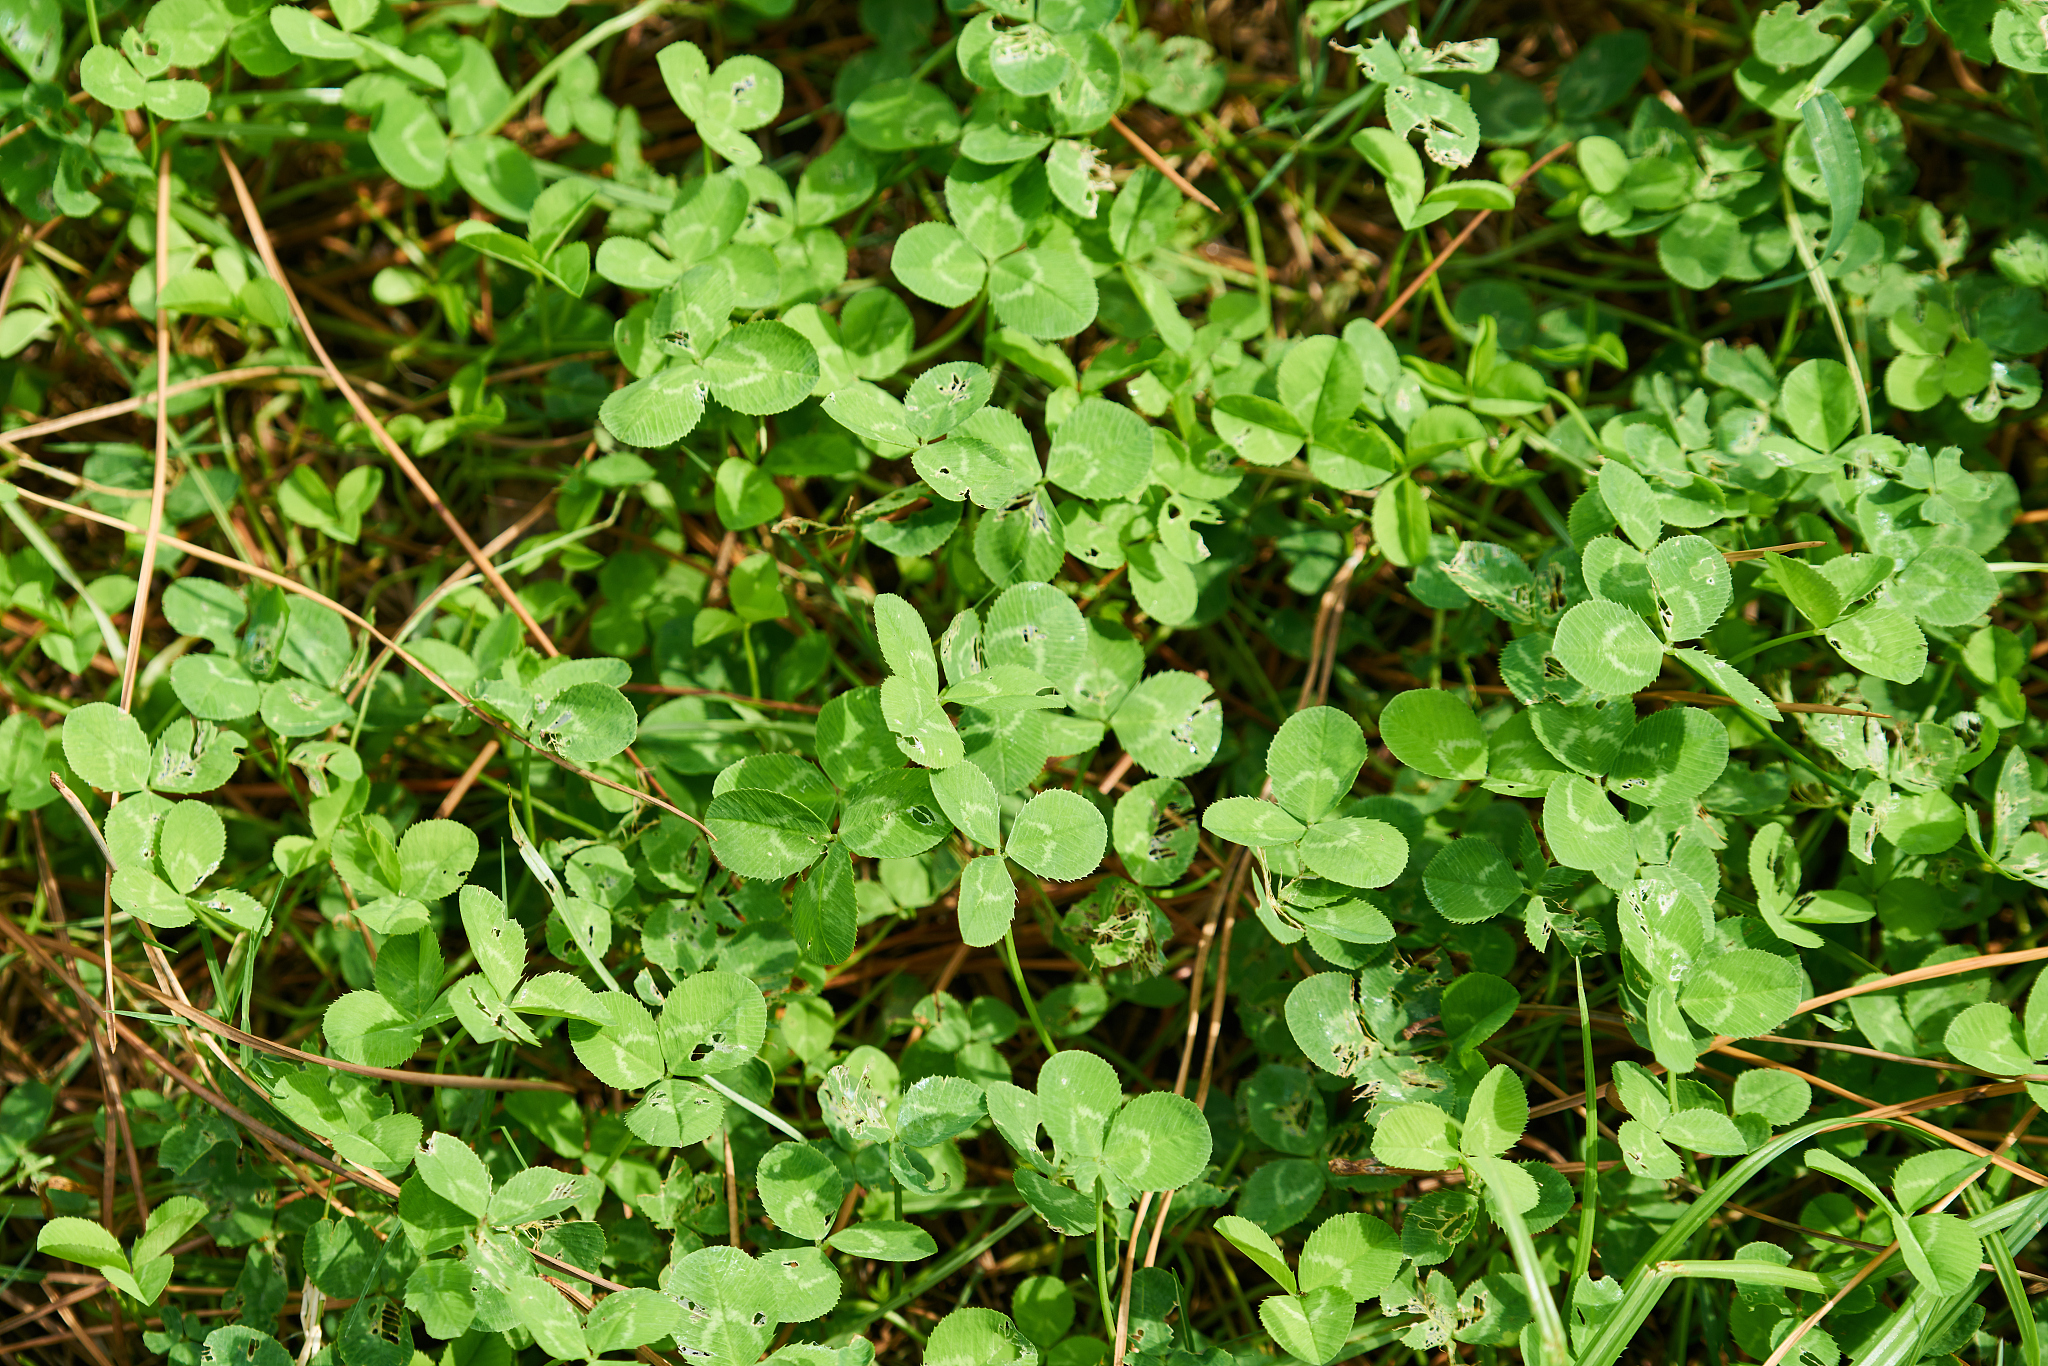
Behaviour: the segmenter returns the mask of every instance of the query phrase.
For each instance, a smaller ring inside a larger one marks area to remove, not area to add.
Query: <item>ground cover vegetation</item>
[[[2043,767],[2042,352],[2048,345],[2048,7],[2037,0],[1499,4],[1498,0],[763,0],[642,4],[0,0],[0,190],[10,205],[0,297],[0,795],[0,1353],[24,1361],[480,1366],[628,1359],[709,1366],[1327,1363],[2042,1363],[2048,1068],[2048,767]]]

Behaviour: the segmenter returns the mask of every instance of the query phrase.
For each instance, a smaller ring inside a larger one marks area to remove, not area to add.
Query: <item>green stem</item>
[[[1765,642],[1730,658],[1726,661],[1731,667],[1778,646],[1821,634],[1821,628],[1813,628],[1782,636]]]
[[[1799,104],[1826,89],[1875,43],[1881,29],[1905,6],[1898,0],[1884,0],[1859,28],[1847,36],[1811,80],[1801,98]]]
[[[979,320],[987,301],[987,295],[985,290],[958,320],[936,339],[912,352],[905,362],[905,368],[914,368],[941,354],[953,345]]]
[[[1102,1318],[1104,1336],[1111,1336],[1114,1332],[1115,1316],[1111,1301],[1111,1292],[1106,1260],[1106,1239],[1105,1234],[1106,1210],[1098,1204],[1094,1255],[1095,1275]]]
[[[1840,777],[1823,769],[1810,757],[1787,742],[1777,734],[1769,722],[1751,714],[1752,723],[1764,739],[1788,758],[1813,772],[1822,782],[1853,799],[1859,795],[1856,789]],[[1726,689],[1718,687],[1711,678],[1688,664],[1687,668],[1704,688],[1724,696],[1730,696]]]
[[[78,595],[97,625],[110,659],[119,666],[126,663],[126,647],[107,612],[87,590],[85,583],[58,548],[21,506],[17,492],[12,485],[0,484],[0,509],[62,581]]]
[[[1025,980],[1015,945],[1013,929],[1006,929],[1003,942],[1006,961],[1032,1024],[1049,1057],[1060,1051],[1042,1021],[1034,998]]]
[[[1507,1239],[1512,1257],[1523,1280],[1546,1366],[1566,1366],[1570,1359],[1567,1336],[1552,1290],[1543,1277],[1541,1260],[1526,1222],[1512,1202],[1496,1191],[1487,1203],[1490,1211]]]
[[[749,674],[750,695],[757,700],[762,697],[759,669],[755,651],[751,639],[751,622],[742,627],[742,647]]]
[[[614,35],[625,32],[641,21],[671,4],[673,0],[644,0],[641,4],[598,25],[558,53],[512,96],[501,115],[482,131],[481,136],[489,137],[497,133],[571,62]],[[674,6],[678,9],[696,10],[698,6]]]
[[[1577,989],[1586,1099],[1586,1133],[1583,1153],[1585,1168],[1582,1179],[1580,1222],[1571,1275],[1566,1294],[1571,1295],[1589,1271],[1596,1227],[1599,1171],[1598,1158],[1599,1137],[1595,1091],[1595,1062],[1589,1012],[1587,1008],[1582,962],[1575,956],[1573,962]]]
[[[1858,402],[1862,435],[1868,436],[1874,433],[1872,411],[1858,359],[1833,291],[1807,240],[1793,201],[1790,180],[1785,180],[1781,187],[1788,227],[1811,286],[1820,299],[1829,318],[1845,363],[1851,374]]]
[[[790,1123],[719,1081],[715,1076],[705,1075],[699,1079],[732,1102],[738,1105],[797,1142],[807,1142],[805,1136]]]
[[[956,36],[948,40],[925,59],[912,74],[911,79],[915,81],[921,80],[928,76],[954,52],[958,40]]]

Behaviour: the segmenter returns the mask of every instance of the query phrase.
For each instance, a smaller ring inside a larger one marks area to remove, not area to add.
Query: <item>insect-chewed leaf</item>
[[[1661,542],[1648,556],[1648,569],[1662,604],[1662,617],[1668,637],[1676,642],[1704,637],[1729,607],[1733,593],[1733,572],[1720,550],[1699,536],[1679,536]]]
[[[1214,699],[1212,685],[1185,671],[1171,670],[1151,674],[1136,686],[1117,710],[1113,722],[1119,739],[1138,765],[1165,778],[1178,778],[1197,772],[1213,759],[1222,741],[1222,709]]]
[[[1045,583],[1027,583],[1006,589],[989,610],[981,637],[987,664],[1015,664],[1041,675],[1063,691],[1069,693],[1090,656],[1091,628],[1069,595]]]
[[[679,1079],[662,1079],[646,1089],[639,1104],[625,1116],[628,1128],[644,1141],[662,1147],[682,1147],[700,1141],[714,1133],[723,1122],[727,1102],[707,1087],[695,1082]]]
[[[765,1001],[757,984],[729,970],[689,975],[668,995],[659,1020],[660,1047],[672,1076],[716,1075],[741,1066],[758,1052],[766,1033],[767,1014]]]
[[[488,1210],[494,1184],[482,1161],[470,1147],[452,1134],[437,1131],[415,1155],[414,1162],[418,1174],[434,1192],[480,1220]]]
[[[673,1262],[661,1278],[660,1290],[675,1302],[687,1305],[683,1327],[674,1335],[685,1359],[698,1362],[751,1362],[759,1359],[772,1341],[778,1309],[776,1282],[762,1262],[733,1247],[703,1247]]]
[[[1190,867],[1198,842],[1198,827],[1191,818],[1195,803],[1185,784],[1170,778],[1156,778],[1143,781],[1119,798],[1111,821],[1112,843],[1129,876],[1141,885],[1151,887],[1170,885]]]
[[[225,827],[218,812],[204,802],[185,801],[172,804],[158,828],[158,861],[172,889],[182,894],[191,892],[219,867],[226,850]]]
[[[1701,708],[1671,706],[1636,723],[1607,770],[1607,789],[1635,805],[1653,808],[1691,802],[1707,791],[1726,769],[1730,745],[1727,729]]]
[[[927,768],[944,769],[958,763],[964,754],[961,742],[935,691],[915,678],[899,674],[884,680],[880,690],[882,712],[902,754]]]
[[[1356,979],[1344,972],[1317,973],[1296,984],[1289,994],[1284,1012],[1293,1038],[1311,1064],[1339,1076],[1350,1076],[1367,1055],[1368,1045],[1358,1005]]]
[[[932,787],[933,774],[926,770],[898,768],[867,776],[848,790],[839,831],[840,841],[856,855],[881,858],[913,857],[929,850],[949,833],[951,828]]]

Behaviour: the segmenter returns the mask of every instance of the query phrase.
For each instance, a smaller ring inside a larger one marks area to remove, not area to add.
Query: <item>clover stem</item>
[[[1115,1318],[1107,1269],[1105,1231],[1106,1211],[1098,1205],[1094,1257],[1096,1286],[1106,1334],[1113,1335]]]
[[[1586,1128],[1579,1228],[1574,1254],[1572,1273],[1567,1284],[1567,1296],[1572,1295],[1589,1270],[1594,1242],[1599,1175],[1597,1101],[1593,1093],[1594,1063],[1593,1044],[1581,960],[1574,955],[1573,962],[1577,990],[1583,1062],[1587,1081]]]
[[[1041,1018],[1034,997],[1025,980],[1014,940],[1014,929],[1006,929],[1003,942],[1006,961],[1032,1024],[1049,1057],[1059,1051]]]
[[[962,315],[937,338],[914,351],[905,362],[906,367],[915,367],[941,354],[953,345],[979,320],[987,301],[987,293],[985,289]]]
[[[1859,407],[1859,417],[1862,435],[1869,436],[1873,434],[1873,417],[1863,374],[1832,288],[1807,239],[1793,200],[1791,183],[1787,179],[1781,187],[1788,227],[1810,285],[1822,303],[1838,342],[1844,362],[1850,372]],[[1878,15],[1884,14],[1892,7],[1888,4],[1880,7]]]
[[[538,843],[537,828],[534,817],[534,808],[531,787],[531,777],[532,767],[530,761],[521,765],[521,791],[527,837],[530,842]]]
[[[696,1078],[734,1104],[736,1104],[799,1143],[808,1141],[801,1131],[784,1119],[721,1082],[713,1075],[705,1074]]]
[[[669,4],[671,0],[646,0],[641,4],[598,25],[559,52],[513,95],[498,118],[482,131],[484,138],[496,134],[566,67],[577,58],[615,34],[622,33]]]
[[[1788,634],[1765,642],[1726,660],[1731,667],[1778,646],[1784,644],[1821,634],[1821,628],[1813,628]]]
[[[1853,798],[1857,796],[1856,789],[1839,777],[1821,768],[1812,758],[1788,743],[1778,735],[1772,725],[1759,717],[1752,720],[1761,736],[1783,755],[1811,771],[1824,783],[1842,793]],[[1702,671],[1687,663],[1686,668],[1706,687],[1719,688],[1717,684]],[[1721,695],[1729,695],[1725,688],[1720,688]]]
[[[756,699],[762,698],[762,693],[757,658],[751,639],[751,623],[744,625],[741,632],[743,652],[748,669],[751,696]]]

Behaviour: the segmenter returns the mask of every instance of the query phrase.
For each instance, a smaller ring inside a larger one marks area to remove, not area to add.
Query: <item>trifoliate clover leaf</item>
[[[1800,1001],[1801,976],[1795,961],[1758,949],[1740,949],[1698,963],[1687,976],[1679,998],[1687,1013],[1702,1025],[1718,1033],[1744,1037],[1770,1033],[1792,1016]]]
[[[1302,822],[1317,822],[1347,797],[1369,753],[1361,727],[1352,717],[1332,707],[1316,707],[1298,713],[1284,722],[1267,749],[1267,761],[1275,802]]]
[[[1363,817],[1325,818],[1310,825],[1298,848],[1303,864],[1320,876],[1351,887],[1376,888],[1393,881],[1405,869],[1408,852],[1406,840],[1396,828],[1384,822]]]
[[[1077,793],[1063,789],[1047,789],[1030,798],[1016,816],[1005,850],[1009,857],[1038,876],[1056,881],[1076,881],[1094,871],[1100,864],[1107,845],[1107,824],[1096,806]]]
[[[1488,744],[1483,728],[1470,706],[1449,690],[1412,688],[1393,697],[1380,714],[1379,725],[1382,740],[1401,763],[1437,778],[1477,780],[1487,776]]]
[[[1664,648],[1640,616],[1615,602],[1591,601],[1575,605],[1560,618],[1551,651],[1572,676],[1597,692],[1610,696],[1626,695],[1647,687],[1661,670]]]
[[[1649,573],[1661,603],[1660,615],[1667,637],[1674,641],[1694,640],[1705,635],[1727,610],[1732,600],[1734,574],[1718,548],[1699,536],[1681,536],[1662,541],[1647,557]]]
[[[1465,836],[1443,847],[1431,860],[1423,874],[1423,885],[1430,902],[1444,918],[1459,925],[1483,922],[1507,909],[1523,892],[1523,883],[1501,851],[1488,840]]]
[[[723,865],[745,877],[783,879],[809,866],[823,850],[830,834],[825,824],[804,805],[780,793],[759,789],[736,789],[713,798],[706,810],[706,822],[714,834],[713,851]]]
[[[759,416],[785,412],[810,395],[819,380],[820,364],[816,350],[803,335],[783,322],[763,321],[744,324],[725,336],[703,361],[703,373],[715,398],[737,412]]]
[[[1203,827],[1220,838],[1252,847],[1269,847],[1293,844],[1301,839],[1308,828],[1273,803],[1256,798],[1240,796],[1225,798],[1212,803],[1203,811]]]
[[[972,947],[985,947],[1001,942],[1014,920],[1017,893],[1014,880],[1003,858],[990,854],[970,859],[962,871],[958,902],[958,918],[962,941]]]
[[[109,703],[92,701],[67,713],[61,732],[65,760],[79,777],[98,790],[111,793],[140,791],[147,785],[150,768],[150,749],[141,727],[130,714]]]
[[[1903,612],[1881,605],[1868,605],[1833,623],[1824,633],[1826,639],[1851,666],[1897,683],[1912,683],[1922,675],[1927,665],[1927,642],[1918,625]]]

